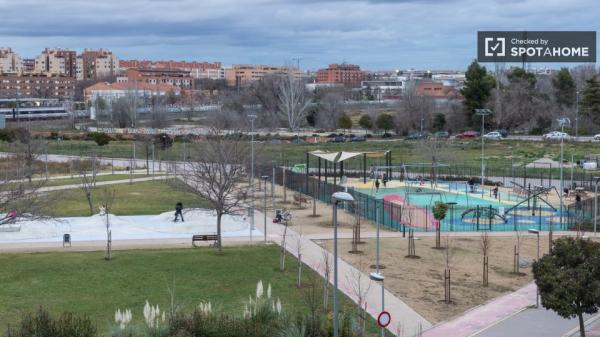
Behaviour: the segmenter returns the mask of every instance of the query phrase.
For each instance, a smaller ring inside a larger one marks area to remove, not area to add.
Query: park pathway
[[[358,302],[359,286],[366,302],[368,313],[375,319],[381,310],[381,286],[369,280],[369,275],[363,273],[348,263],[339,258],[338,265],[339,276],[338,281],[340,291],[356,303]],[[301,235],[301,225],[296,225],[287,229],[285,249],[298,259],[298,246],[300,246],[300,252],[302,256],[302,262],[324,277],[326,271],[324,253],[330,259],[330,283],[333,284],[333,255],[314,242],[315,236]],[[385,310],[391,313],[392,320],[387,329],[395,335],[408,337],[417,335],[421,331],[431,327],[431,323],[386,289],[385,294]],[[280,224],[276,224],[269,221],[267,225],[267,239],[281,245],[282,238],[285,227]],[[255,212],[255,223],[258,230],[264,233],[263,213]],[[329,236],[319,236],[318,238],[323,240],[332,238]]]

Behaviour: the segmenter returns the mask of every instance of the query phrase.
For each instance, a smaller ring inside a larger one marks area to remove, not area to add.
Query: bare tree
[[[329,290],[329,285],[331,277],[331,270],[332,258],[327,250],[323,249],[322,252],[322,261],[321,266],[323,269],[324,282],[323,293],[323,305],[326,312],[328,308]]]
[[[338,126],[338,119],[345,113],[343,92],[340,92],[340,88],[336,88],[338,89],[325,91],[319,100],[318,109],[316,117],[316,126],[324,129],[335,130]]]
[[[302,233],[298,233],[296,236],[297,259],[297,284],[296,284],[298,288],[301,288],[302,284],[302,255],[303,241],[303,237]]]
[[[524,233],[517,228],[515,228],[515,234],[516,242],[514,248],[513,273],[519,275],[520,273],[520,250],[522,243],[522,234]]]
[[[488,287],[488,276],[489,264],[488,260],[489,254],[489,250],[492,244],[491,239],[487,231],[482,231],[480,238],[480,246],[483,257],[483,270],[482,283],[484,287]]]
[[[5,213],[15,210],[20,217],[26,217],[34,219],[47,217],[48,207],[52,200],[54,195],[42,195],[42,188],[47,184],[47,178],[44,177],[28,182],[32,172],[24,164],[24,159],[15,153],[0,161],[0,213]],[[11,144],[14,149],[15,144]]]
[[[284,229],[282,233],[282,239],[280,247],[280,270],[281,272],[285,271],[286,250],[286,242],[288,226],[288,221],[289,220],[285,219],[283,221]]]
[[[367,318],[367,313],[364,307],[366,303],[366,298],[371,286],[371,281],[367,278],[365,278],[362,271],[366,265],[361,256],[356,267],[346,275],[346,278],[351,287],[352,292],[356,299],[357,311],[357,323],[358,327],[357,331],[358,337],[362,337],[365,336],[365,326]],[[367,285],[365,286],[363,281],[368,281]]]
[[[154,95],[151,99],[150,124],[152,128],[163,128],[168,126],[169,124],[168,114],[167,110],[166,105],[168,98],[167,96],[162,96]]]
[[[107,238],[107,242],[105,254],[105,260],[112,260],[112,233],[110,223],[110,217],[109,215],[115,200],[115,189],[104,188],[102,201],[101,204],[101,213],[100,215],[105,217],[105,221]]]
[[[311,101],[307,93],[303,82],[295,78],[291,72],[280,78],[279,85],[278,105],[280,113],[286,118],[289,129],[293,131],[300,127],[307,114]]]
[[[86,162],[78,159],[74,161],[75,166],[81,180],[80,187],[84,194],[88,203],[90,215],[94,215],[93,197],[93,193],[96,187],[96,180],[98,165],[95,155],[93,154],[90,167],[89,168]]]
[[[217,219],[218,251],[222,253],[222,230],[221,225],[223,215],[234,214],[241,208],[247,194],[245,182],[246,178],[246,168],[248,164],[250,151],[248,142],[244,141],[242,134],[238,132],[234,133],[224,133],[218,125],[209,128],[207,139],[202,145],[194,148],[184,166],[182,174],[182,180],[191,190],[195,194],[208,201],[216,213]]]

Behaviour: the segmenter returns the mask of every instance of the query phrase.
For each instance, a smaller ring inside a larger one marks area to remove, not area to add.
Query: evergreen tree
[[[596,122],[600,121],[600,83],[598,80],[597,76],[593,76],[593,77],[586,81],[586,86],[583,92],[581,103],[581,109],[582,113],[590,117]]]
[[[371,129],[373,126],[373,122],[371,118],[368,114],[365,114],[364,116],[363,114],[359,120],[359,124],[365,131]]]
[[[528,84],[531,89],[535,86],[537,80],[534,74],[525,70],[521,68],[517,68],[513,70],[507,75],[508,80],[513,83],[520,82]]]
[[[556,75],[552,80],[552,83],[555,90],[555,94],[556,102],[560,105],[566,107],[571,107],[574,105],[576,96],[576,85],[574,80],[568,68],[562,67]]]
[[[338,118],[338,126],[343,129],[348,130],[346,129],[351,129],[353,124],[352,120],[348,115],[344,114]]]
[[[386,132],[392,129],[394,125],[393,117],[391,115],[384,113],[383,113],[378,116],[376,120],[376,124],[377,128],[385,131]]]
[[[580,325],[580,336],[585,337],[583,314],[592,314],[597,312],[600,301],[600,243],[584,239],[575,239],[571,237],[565,237],[557,240],[550,254],[543,257],[533,264],[533,274],[541,296],[541,303],[543,307],[554,311],[563,318],[569,318],[578,317]]]
[[[436,113],[433,117],[433,121],[432,126],[434,130],[438,131],[442,131],[444,128],[446,124],[446,118],[444,114],[442,113]]]
[[[474,109],[483,108],[487,102],[495,85],[495,79],[488,73],[486,68],[481,66],[475,61],[473,61],[468,68],[465,76],[466,80],[463,89],[461,89],[461,93],[464,97],[463,106],[466,117],[466,124],[473,127],[479,125],[479,117],[474,113]]]

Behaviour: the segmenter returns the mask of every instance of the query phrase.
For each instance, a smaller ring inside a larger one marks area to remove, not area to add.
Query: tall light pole
[[[559,192],[560,198],[560,212],[559,216],[560,222],[560,227],[562,230],[563,222],[563,200],[564,182],[563,178],[564,144],[564,127],[569,125],[572,123],[568,117],[562,117],[557,120],[561,128],[561,132],[560,155],[560,194]]]
[[[535,229],[528,229],[528,232],[537,236],[537,261],[539,261],[540,257],[540,235],[539,230]],[[539,288],[536,284],[536,308],[539,308]]]
[[[339,337],[339,312],[338,289],[338,259],[337,238],[338,234],[337,221],[337,213],[338,203],[346,201],[347,202],[351,202],[355,201],[351,194],[344,192],[337,192],[332,194],[333,212],[334,242],[334,283],[333,304],[334,316],[333,337]]]
[[[595,186],[594,205],[594,222],[593,224],[594,236],[596,236],[597,231],[597,227],[598,207],[598,185],[600,181],[600,177],[596,176],[598,177],[594,177]]]
[[[384,291],[385,291],[384,284],[384,276],[377,271],[378,272],[370,273],[369,278],[374,281],[376,282],[380,282],[381,284],[381,312],[385,312]],[[385,337],[385,329],[386,328],[382,327],[380,329],[381,337]]]
[[[266,244],[267,240],[267,181],[269,177],[263,174],[262,178],[264,181],[264,205],[263,203],[264,208],[263,210],[264,216],[264,241]]]
[[[577,142],[578,140],[578,129],[579,103],[579,96],[580,92],[578,89],[576,92],[576,107],[575,126],[575,136]]]
[[[485,116],[492,114],[492,111],[489,109],[476,109],[474,110],[477,115],[481,116],[482,121],[481,126],[481,136],[480,134],[481,140],[481,186],[483,187],[484,183],[485,173],[484,149],[485,139],[484,135],[485,125]]]
[[[257,117],[258,116],[254,114],[250,114],[248,117],[251,123],[251,182],[251,203],[250,207],[251,211],[251,216],[250,237],[252,241],[252,232],[255,227],[254,212],[255,206],[255,202],[254,197],[255,197],[254,174],[254,164],[255,160],[254,143],[254,123]]]

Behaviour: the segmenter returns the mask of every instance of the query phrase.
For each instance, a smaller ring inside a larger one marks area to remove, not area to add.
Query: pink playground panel
[[[384,195],[384,210],[393,217],[391,219],[414,228],[427,229],[436,229],[439,223],[434,217],[432,213],[427,211],[425,207],[414,205],[401,196],[396,194]],[[391,208],[392,204],[403,206],[401,212],[393,212]]]

